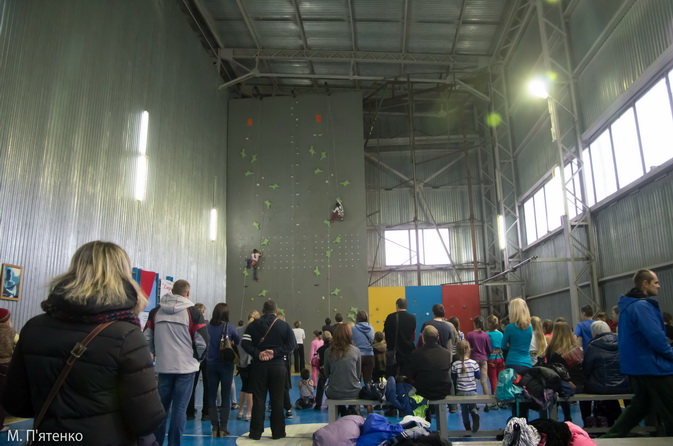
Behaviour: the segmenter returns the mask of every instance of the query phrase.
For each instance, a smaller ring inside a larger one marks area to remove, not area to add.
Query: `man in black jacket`
[[[433,325],[427,325],[422,332],[423,343],[422,347],[413,351],[411,355],[411,377],[414,381],[418,394],[431,400],[443,399],[452,392],[452,382],[450,374],[451,368],[451,359],[452,355],[449,351],[438,344],[439,336],[438,330]]]
[[[295,337],[289,325],[277,317],[277,307],[274,301],[269,300],[264,303],[262,317],[250,323],[242,339],[241,346],[253,358],[250,367],[250,381],[253,398],[253,405],[249,439],[260,440],[264,427],[265,405],[267,392],[271,402],[271,423],[272,439],[285,438],[285,420],[283,412],[283,404],[285,385],[288,378],[284,357],[294,351],[297,347]]]
[[[388,315],[384,323],[384,329],[388,352],[395,352],[396,360],[397,365],[390,366],[391,362],[389,357],[387,375],[390,376],[395,376],[399,373],[400,375],[409,376],[411,358],[411,354],[415,347],[414,345],[416,325],[416,318],[407,312],[408,303],[406,299],[401,298],[396,301],[396,312]]]

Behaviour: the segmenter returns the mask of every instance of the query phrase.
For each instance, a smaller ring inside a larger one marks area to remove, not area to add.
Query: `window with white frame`
[[[590,207],[641,177],[651,170],[673,159],[673,70],[658,81],[619,116],[581,152],[585,181],[585,204]],[[531,243],[560,226],[563,210],[561,185],[553,177],[531,196],[523,204],[527,244]],[[568,210],[570,219],[576,217],[581,210],[580,175],[577,159],[564,166],[564,171],[568,196]]]
[[[416,250],[416,234],[414,229],[392,230],[384,231],[385,266],[392,266],[415,265],[420,258],[420,264],[429,265],[446,265],[451,263],[446,250],[450,250],[449,239],[449,232],[448,228],[431,229],[419,229],[418,234],[418,239],[421,250]]]

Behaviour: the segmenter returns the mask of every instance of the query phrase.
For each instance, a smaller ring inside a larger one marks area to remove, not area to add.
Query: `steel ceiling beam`
[[[308,50],[308,44],[301,14],[299,7],[296,0],[292,0],[292,5],[295,13],[296,23],[300,31],[301,38],[304,50]],[[314,66],[312,62],[308,62],[310,74],[315,74]],[[314,87],[317,87],[317,81],[314,78],[312,81]]]
[[[366,51],[314,50],[260,48],[256,49],[244,48],[228,48],[219,50],[219,56],[224,59],[232,60],[241,59],[280,60],[336,62],[349,62],[353,60],[357,62],[384,63],[397,64],[401,63],[417,65],[442,66],[452,65],[463,66],[463,70],[474,70],[487,67],[490,58],[486,55],[450,55],[419,53],[405,53]]]
[[[354,22],[355,22],[354,14],[353,2],[352,0],[348,0],[348,13],[349,23],[351,34],[352,51],[355,53],[357,50],[357,39],[356,35]],[[355,60],[351,60],[351,74],[356,75],[356,77],[359,73],[357,63]],[[355,85],[356,89],[359,89],[359,85],[358,81],[355,81]]]

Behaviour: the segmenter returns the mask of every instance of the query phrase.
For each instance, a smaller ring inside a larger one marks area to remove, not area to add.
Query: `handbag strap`
[[[269,332],[275,323],[278,319],[278,317],[276,317],[265,333],[262,337],[258,343],[258,348],[264,341]]]
[[[79,359],[86,350],[90,342],[101,332],[108,326],[116,321],[110,321],[97,326],[87,335],[83,341],[77,343],[72,349],[64,367],[53,386],[38,415],[34,420],[33,429],[37,429],[41,423],[47,411],[70,372],[76,360]]]

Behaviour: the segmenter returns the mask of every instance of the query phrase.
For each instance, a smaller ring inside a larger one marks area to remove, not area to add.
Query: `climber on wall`
[[[253,278],[255,281],[259,281],[257,274],[258,268],[258,264],[263,254],[262,252],[257,250],[258,249],[253,249],[252,253],[250,257],[246,259],[246,268],[248,269],[253,268]]]
[[[331,223],[333,223],[338,219],[342,221],[343,221],[344,217],[344,208],[342,203],[338,198],[337,200],[334,209],[332,210]]]

